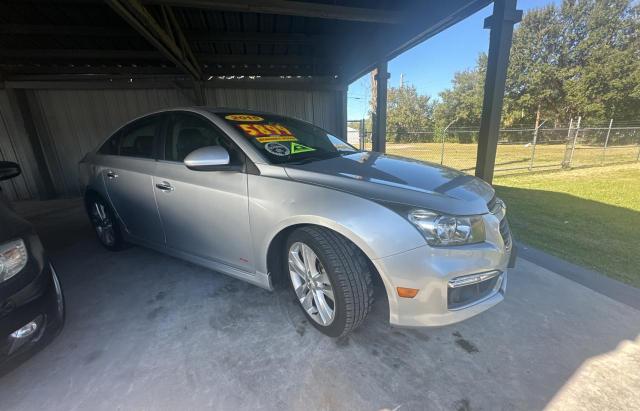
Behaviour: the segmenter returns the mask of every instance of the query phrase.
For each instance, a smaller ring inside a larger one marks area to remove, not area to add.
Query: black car
[[[16,365],[56,336],[64,325],[64,301],[59,281],[55,272],[32,225],[16,214],[0,189],[0,367],[0,375]],[[16,163],[0,161],[0,181],[14,178],[20,174],[20,168]]]

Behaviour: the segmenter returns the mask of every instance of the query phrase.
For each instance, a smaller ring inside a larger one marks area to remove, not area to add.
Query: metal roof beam
[[[254,13],[297,16],[362,22],[391,24],[400,23],[402,19],[402,15],[399,11],[343,6],[328,4],[283,0],[142,0],[148,4],[165,4],[180,7]]]
[[[168,75],[177,76],[188,76],[176,67],[132,66],[90,66],[84,65],[82,66],[23,66],[1,67],[5,77],[11,79],[34,76],[47,75],[63,75],[80,79],[95,76],[119,76],[131,78]],[[203,77],[232,76],[240,77],[257,76],[288,76],[292,77],[321,76],[333,76],[337,71],[334,67],[323,66],[319,67],[307,66],[266,66],[258,67],[254,65],[245,67],[241,66],[231,67],[227,66],[220,67],[210,67],[203,69]]]
[[[182,30],[188,41],[194,41],[214,43],[234,42],[268,44],[295,45],[309,45],[331,43],[339,40],[341,36],[337,35],[308,35],[304,33],[278,33],[256,32],[212,32],[204,30]],[[136,37],[140,35],[129,27],[72,26],[56,25],[22,24],[2,24],[0,28],[0,35],[25,36],[33,35],[54,36],[82,36],[105,37]]]
[[[47,35],[82,36],[113,37],[136,37],[140,35],[134,31],[129,27],[114,27],[62,25],[40,24],[2,24],[0,27],[0,34],[21,35]]]
[[[198,63],[195,59],[188,44],[183,41],[183,37],[180,27],[175,23],[175,19],[170,19],[169,32],[158,23],[155,19],[138,0],[107,0],[107,4],[128,23],[167,58],[190,75],[197,80],[202,80],[202,71]]]
[[[27,64],[35,62],[60,60],[67,64],[73,64],[80,66],[87,64],[87,61],[94,61],[111,60],[111,66],[119,60],[136,62],[161,61],[166,60],[166,56],[154,50],[97,50],[51,49],[0,49],[0,57],[4,63],[18,63]],[[223,54],[215,54],[199,53],[194,56],[201,62],[208,64],[250,64],[266,66],[273,65],[308,65],[327,64],[328,59],[315,56],[289,55]]]

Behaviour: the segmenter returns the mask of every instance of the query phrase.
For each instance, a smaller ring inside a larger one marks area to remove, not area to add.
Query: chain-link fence
[[[606,126],[584,127],[572,122],[568,127],[550,128],[501,129],[496,155],[495,174],[504,174],[561,168],[570,168],[610,164],[617,164],[640,161],[640,127],[615,127],[613,122]],[[387,153],[441,164],[469,172],[475,169],[477,149],[478,128],[461,128],[438,131],[404,131],[401,135],[388,132],[386,147]],[[365,122],[361,120],[348,122],[348,141],[356,147],[371,151],[371,131],[367,130]]]

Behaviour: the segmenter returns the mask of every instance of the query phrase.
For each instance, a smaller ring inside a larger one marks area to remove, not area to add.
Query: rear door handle
[[[113,170],[108,170],[106,174],[107,178],[112,179],[118,178],[118,174],[112,171]]]
[[[164,181],[161,183],[156,184],[156,188],[166,192],[169,192],[174,190],[174,187],[169,183],[165,181]]]

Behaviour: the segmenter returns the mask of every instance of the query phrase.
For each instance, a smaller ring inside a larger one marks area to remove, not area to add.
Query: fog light
[[[36,332],[38,328],[38,324],[35,320],[28,323],[22,327],[11,334],[10,335],[12,338],[17,339],[22,339],[26,338],[30,336]]]

